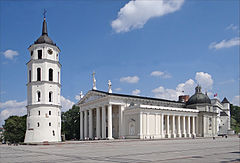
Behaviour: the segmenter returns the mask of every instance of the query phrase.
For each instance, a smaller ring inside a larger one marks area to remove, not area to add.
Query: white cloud
[[[233,24],[231,24],[225,28],[227,29],[225,30],[233,30],[234,31],[238,29],[238,26]]]
[[[15,56],[19,55],[17,51],[14,51],[9,49],[7,50],[6,51],[2,53],[5,57],[5,58],[9,59],[13,59]]]
[[[163,93],[165,91],[164,87],[160,86],[161,87],[156,88],[153,90],[152,91],[152,92],[157,94],[158,93]]]
[[[192,94],[194,93],[194,89],[196,85],[196,83],[191,79],[190,79],[185,82],[186,83],[181,83],[177,85],[176,89],[167,89],[162,86],[159,87],[152,90],[152,91],[155,95],[155,97],[164,99],[173,100],[178,100],[178,96],[185,94]]]
[[[213,80],[210,74],[202,72],[197,72],[195,78],[198,84],[202,85],[201,86],[204,90],[205,91],[211,90],[212,89],[213,81]]]
[[[136,89],[132,91],[132,95],[138,95],[142,92],[138,89]]]
[[[74,104],[74,102],[70,101],[71,100],[64,98],[66,97],[61,96],[60,99],[62,107],[62,111],[64,112],[69,110],[70,109],[71,109]]]
[[[240,106],[240,95],[235,96],[232,100],[232,104],[235,105]]]
[[[214,42],[209,45],[210,50],[211,49],[215,49],[218,50],[224,48],[229,48],[235,46],[239,46],[240,44],[240,38],[238,37],[234,37],[236,38],[233,38],[229,40],[223,40],[219,42]]]
[[[178,94],[183,94],[184,91],[184,94],[189,94],[189,95],[194,93],[194,92],[196,85],[196,84],[193,79],[190,79],[188,80],[184,83],[177,84],[179,85],[176,87],[176,92],[177,90]]]
[[[1,103],[0,101],[0,108],[2,111],[0,113],[0,125],[1,127],[4,123],[4,120],[8,118],[8,117],[12,115],[16,115],[21,116],[26,114],[26,107],[25,107],[27,104],[26,100],[24,101],[18,102],[15,100],[11,100]]]
[[[75,98],[78,102],[80,99],[80,95],[76,95]]]
[[[112,21],[111,25],[114,30],[118,33],[123,32],[127,32],[131,30],[136,29],[142,28],[147,21],[152,18],[156,17],[160,17],[167,14],[172,13],[180,9],[182,5],[184,2],[184,0],[134,0],[130,0],[123,8],[122,7],[118,13],[118,18],[113,21]]]
[[[154,76],[161,76],[165,73],[164,72],[158,71],[154,71],[149,75]]]
[[[152,90],[152,91],[155,95],[155,97],[164,99],[173,100],[178,100],[178,96],[185,94],[188,95],[193,95],[195,91],[195,86],[196,88],[197,83],[201,85],[203,89],[205,89],[204,91],[212,89],[213,81],[211,75],[207,73],[201,72],[197,72],[195,78],[196,82],[192,79],[190,79],[183,83],[178,84],[176,88],[174,89],[169,89],[165,88],[162,86],[160,86]],[[208,91],[209,95],[212,95],[212,93]]]
[[[115,91],[121,91],[123,89],[120,88],[116,88]]]
[[[124,77],[120,78],[120,82],[133,83],[138,83],[139,79],[139,77],[137,76],[131,76],[133,77],[129,76],[128,77]]]
[[[165,72],[157,71],[153,71],[153,73],[152,71],[150,75],[152,75],[150,76],[161,77],[167,79],[167,78],[171,78],[171,75],[169,73]]]

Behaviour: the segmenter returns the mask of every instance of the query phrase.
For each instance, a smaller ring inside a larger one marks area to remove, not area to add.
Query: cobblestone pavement
[[[51,145],[22,145],[16,146],[0,145],[0,162],[3,163],[11,162],[18,163],[45,163],[50,162],[54,163],[73,162],[91,163],[95,162],[102,163],[145,163],[154,162],[152,163],[164,162],[168,163],[173,162],[179,163],[180,162],[186,163],[191,162],[198,163],[207,162],[240,162],[240,138],[234,137],[227,138],[218,138],[214,140],[209,138],[203,139],[181,139],[175,140],[171,139],[144,141],[139,140],[127,141],[102,141],[82,142],[70,142]]]

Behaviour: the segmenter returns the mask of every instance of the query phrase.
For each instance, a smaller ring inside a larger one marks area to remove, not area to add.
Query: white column
[[[169,115],[166,115],[166,134],[167,138],[170,138],[169,127]]]
[[[199,128],[198,124],[199,126],[198,121],[198,117],[196,117],[196,124],[195,122],[196,130],[196,136],[199,136]]]
[[[140,119],[139,117],[140,123],[139,134],[139,138],[142,139],[143,137],[142,138],[143,132],[141,131],[143,131],[142,127],[143,128],[142,122],[143,118],[142,117],[142,113],[140,111]]]
[[[88,136],[88,131],[87,128],[88,130],[87,126],[88,114],[87,110],[86,109],[84,112],[84,138],[87,138]]]
[[[92,139],[93,137],[93,113],[92,115],[93,110],[91,109],[89,109],[89,138]]]
[[[102,139],[105,139],[106,137],[106,110],[105,106],[102,106]]]
[[[159,135],[159,125],[158,118],[158,114],[155,114],[155,135]]]
[[[175,138],[176,137],[175,128],[175,115],[173,115],[172,118],[172,137]]]
[[[96,135],[99,140],[100,137],[100,110],[99,106],[96,110]]]
[[[183,116],[183,120],[182,123],[183,121],[182,126],[183,131],[182,136],[185,137],[186,137],[186,129],[185,125],[186,127],[185,120],[186,122],[185,117],[186,116]]]
[[[119,105],[119,137],[120,139],[123,135],[123,114],[124,106],[123,105]]]
[[[83,140],[83,111],[80,111],[80,140]]]
[[[165,138],[164,129],[164,114],[162,114],[161,117],[161,137],[164,138]]]
[[[191,137],[190,128],[191,127],[190,122],[190,116],[187,116],[187,137]]]
[[[146,116],[146,125],[147,131],[146,135],[149,136],[149,113],[147,113]]]
[[[181,126],[180,116],[177,116],[177,126],[178,124],[177,131],[177,135],[180,139],[181,135],[181,131],[180,124]]]
[[[108,106],[108,139],[113,139],[112,134],[112,106],[110,103]]]
[[[192,120],[192,133],[194,137],[196,136],[195,129],[195,117],[193,115]]]

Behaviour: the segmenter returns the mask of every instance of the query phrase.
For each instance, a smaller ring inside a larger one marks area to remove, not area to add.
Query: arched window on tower
[[[52,101],[53,92],[49,92],[49,102],[53,102]]]
[[[49,71],[49,81],[53,81],[53,69],[50,68]]]
[[[38,50],[38,59],[42,59],[42,50]]]
[[[40,102],[41,96],[41,92],[39,91],[37,91],[37,102]]]
[[[53,129],[53,136],[55,136],[55,131]]]
[[[41,81],[41,68],[37,68],[37,81]]]
[[[31,82],[31,70],[29,70],[29,82]]]

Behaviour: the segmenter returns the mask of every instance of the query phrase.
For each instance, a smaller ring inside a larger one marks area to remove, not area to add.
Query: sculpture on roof
[[[112,84],[110,80],[108,80],[108,93],[112,93],[112,89],[111,88]]]
[[[96,90],[97,89],[96,86],[96,82],[95,75],[96,73],[94,71],[92,75],[93,79],[93,88],[91,89]]]

